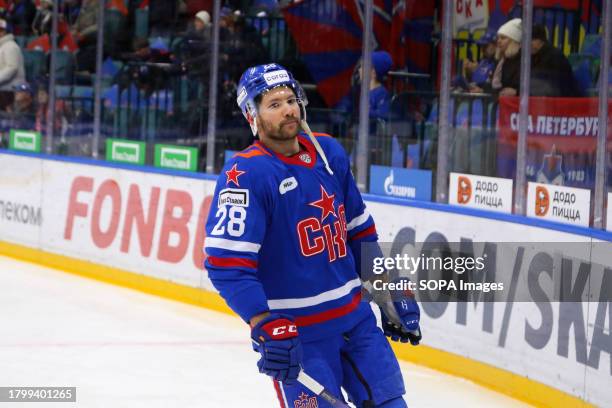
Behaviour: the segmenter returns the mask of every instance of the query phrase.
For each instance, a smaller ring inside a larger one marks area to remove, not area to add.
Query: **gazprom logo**
[[[416,190],[414,187],[398,185],[394,185],[394,172],[392,169],[389,174],[385,179],[384,184],[384,190],[386,194],[392,196],[396,197],[409,198],[416,198]]]
[[[114,142],[112,146],[112,153],[111,157],[113,161],[114,160],[126,162],[131,163],[138,163],[140,154],[140,145],[136,144],[119,142]]]
[[[267,72],[269,73],[264,73],[264,78],[266,82],[266,84],[270,86],[275,85],[281,83],[290,81],[289,73],[285,70],[276,70],[278,71]]]
[[[161,166],[164,167],[186,170],[190,169],[191,161],[191,151],[183,149],[178,149],[163,147],[161,150]]]

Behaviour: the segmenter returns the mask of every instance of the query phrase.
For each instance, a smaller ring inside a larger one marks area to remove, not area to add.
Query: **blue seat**
[[[23,53],[26,76],[28,82],[34,82],[45,76],[47,72],[47,65],[46,56],[43,51],[35,50],[24,50]]]
[[[56,82],[64,84],[71,84],[73,81],[73,76],[76,64],[76,60],[74,55],[71,52],[62,50],[57,50],[55,54],[56,56],[56,70],[55,68]]]
[[[601,47],[601,36],[597,34],[589,34],[585,36],[581,49],[581,54],[586,55],[590,55],[596,57],[600,57]]]
[[[144,8],[138,9],[135,12],[135,29],[134,33],[136,38],[147,38],[149,34],[149,11],[148,7]]]
[[[585,92],[592,87],[597,82],[596,77],[599,64],[598,61],[599,59],[591,55],[585,54],[571,54],[568,58],[575,78],[581,90]]]

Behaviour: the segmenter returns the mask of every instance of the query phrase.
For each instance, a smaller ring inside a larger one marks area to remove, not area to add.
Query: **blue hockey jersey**
[[[256,315],[269,310],[294,316],[301,338],[306,341],[344,332],[371,313],[368,303],[361,301],[361,282],[354,255],[361,241],[375,241],[377,237],[373,219],[368,213],[352,176],[348,158],[339,143],[327,135],[315,134],[329,162],[333,175],[328,173],[314,146],[304,134],[298,135],[301,150],[295,156],[287,157],[277,154],[258,141],[232,158],[226,165],[219,177],[206,226],[205,248],[207,256],[205,265],[212,283],[233,310],[246,322]]]

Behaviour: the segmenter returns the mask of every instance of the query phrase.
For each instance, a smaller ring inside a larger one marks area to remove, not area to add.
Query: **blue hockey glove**
[[[277,380],[287,384],[291,384],[295,382],[301,369],[302,357],[302,347],[294,320],[291,316],[280,314],[271,314],[265,318],[252,328],[251,335],[253,343],[253,349],[261,354],[261,358],[257,364],[260,372],[268,375]]]
[[[381,317],[384,334],[393,341],[409,342],[413,345],[418,345],[422,337],[419,325],[420,317],[420,310],[415,298],[411,296],[407,296],[403,299],[394,301],[388,301],[379,306],[381,311]]]

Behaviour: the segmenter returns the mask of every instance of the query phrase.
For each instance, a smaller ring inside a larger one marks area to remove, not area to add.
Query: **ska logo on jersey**
[[[318,404],[316,396],[311,397],[307,394],[304,392],[302,392],[299,397],[299,398],[294,401],[294,408],[318,408]]]
[[[325,252],[327,253],[329,261],[332,262],[339,258],[345,257],[347,253],[346,244],[347,230],[344,205],[342,203],[335,209],[335,194],[329,194],[322,185],[320,187],[321,198],[308,204],[310,206],[320,209],[321,212],[320,217],[313,217],[306,218],[298,222],[297,229],[300,245],[302,255],[309,257]]]
[[[246,171],[242,171],[237,169],[237,164],[234,164],[232,168],[229,170],[225,172],[227,178],[226,181],[226,185],[229,185],[230,182],[234,183],[236,186],[240,186],[238,178],[242,175],[246,173]]]
[[[321,209],[322,213],[320,220],[322,223],[327,217],[327,216],[331,214],[335,217],[337,217],[335,212],[334,205],[335,194],[329,195],[325,189],[320,185],[321,197],[319,200],[309,203],[309,205]]]

